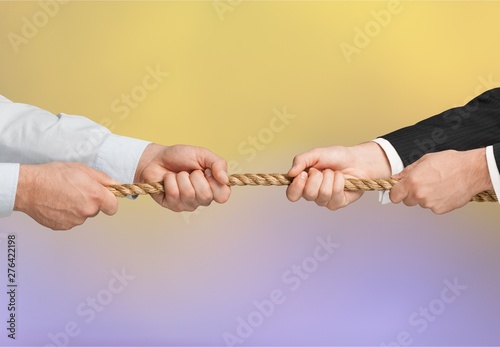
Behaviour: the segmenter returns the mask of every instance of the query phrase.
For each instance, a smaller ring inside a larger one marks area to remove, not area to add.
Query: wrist
[[[375,142],[372,141],[364,143],[348,148],[350,152],[349,154],[356,162],[355,166],[359,168],[363,168],[367,173],[370,178],[387,178],[391,176],[391,167],[385,151]]]
[[[33,190],[37,187],[35,183],[36,175],[36,165],[20,165],[18,182],[15,200],[14,207],[14,211],[26,212],[31,200],[30,196],[31,196]]]
[[[465,157],[464,159],[468,171],[469,183],[471,189],[471,193],[474,194],[487,190],[492,190],[493,187],[491,179],[488,168],[486,156],[486,148],[480,148],[478,149],[462,152]]]
[[[143,174],[144,170],[155,158],[159,150],[162,146],[153,143],[149,143],[144,150],[139,160],[136,170],[134,178],[134,183],[139,183],[143,182]]]

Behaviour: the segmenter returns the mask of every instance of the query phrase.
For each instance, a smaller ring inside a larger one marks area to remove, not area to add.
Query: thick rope
[[[256,186],[282,186],[289,185],[294,179],[285,174],[234,174],[229,176],[229,186],[243,186],[247,185]],[[107,187],[116,197],[124,197],[132,195],[140,195],[155,194],[164,192],[163,182],[157,182],[155,183],[140,183],[134,184],[112,185]],[[350,191],[372,191],[389,190],[399,181],[391,179],[362,179],[346,178],[345,185],[345,190]],[[492,191],[484,191],[472,197],[471,201],[480,202],[493,202],[498,201],[496,194]]]

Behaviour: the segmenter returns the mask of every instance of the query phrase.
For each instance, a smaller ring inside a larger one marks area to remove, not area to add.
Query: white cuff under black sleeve
[[[385,153],[388,159],[391,169],[391,174],[394,175],[399,173],[404,170],[404,165],[400,157],[395,149],[390,142],[382,138],[378,138],[372,141],[376,142],[382,149]],[[379,194],[379,201],[384,204],[390,203],[389,191],[381,191]]]
[[[500,197],[500,175],[495,158],[493,148],[493,146],[487,146],[486,149],[486,158],[491,181],[496,195]]]

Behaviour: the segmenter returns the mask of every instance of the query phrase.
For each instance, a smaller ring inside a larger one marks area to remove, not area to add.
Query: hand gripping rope
[[[291,184],[294,179],[285,174],[233,174],[229,176],[229,186],[283,186]],[[163,182],[157,182],[155,183],[140,183],[134,184],[112,185],[107,187],[116,197],[125,197],[131,195],[140,195],[155,194],[164,192]],[[399,181],[391,179],[362,179],[346,178],[345,183],[345,191],[374,191],[389,190]],[[478,202],[493,202],[498,201],[496,194],[492,191],[484,191],[472,197],[471,201]]]

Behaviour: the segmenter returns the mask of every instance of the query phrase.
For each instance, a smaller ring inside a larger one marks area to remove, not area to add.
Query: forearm
[[[79,162],[95,169],[106,173],[117,180],[126,183],[132,183],[138,162],[148,142],[115,135],[106,128],[82,116],[72,116],[64,114],[55,115],[34,106],[9,102],[6,102],[0,102],[0,162],[12,162],[24,164],[40,164],[57,161],[64,162]]]
[[[500,135],[500,94],[500,87],[488,91],[475,98],[464,106],[451,109],[422,121],[414,125],[397,130],[381,137],[387,140],[394,146],[405,166],[414,162],[427,153],[436,152],[452,149],[462,151],[485,147],[497,142]]]
[[[352,167],[362,169],[366,171],[370,178],[386,178],[391,176],[391,166],[389,162],[388,157],[383,149],[378,143],[372,141],[370,142],[362,143],[352,147],[347,147],[347,155],[353,159]]]
[[[111,134],[107,129],[83,117],[61,114],[57,116],[34,106],[16,103],[0,103],[0,162],[17,162],[23,164],[39,164],[54,161],[78,161],[91,166],[96,160],[97,149]]]

